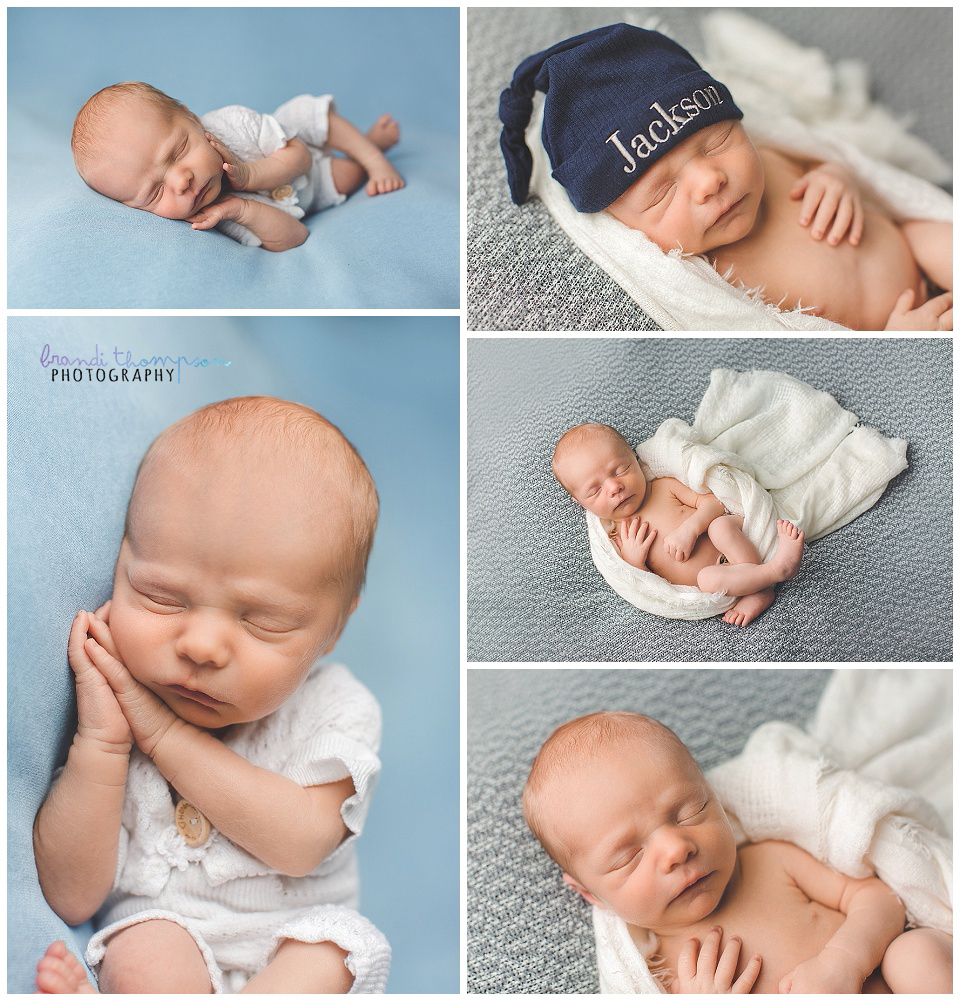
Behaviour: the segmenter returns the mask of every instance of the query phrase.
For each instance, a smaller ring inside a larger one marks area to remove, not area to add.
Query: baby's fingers
[[[730,993],[739,994],[749,994],[756,982],[762,965],[762,961],[760,955],[754,955],[748,962],[740,976],[733,984],[730,989]]]
[[[827,238],[828,243],[833,246],[837,246],[841,241],[843,237],[852,226],[855,215],[855,202],[851,196],[844,196],[839,202],[833,224]],[[851,234],[851,243],[856,243]]]
[[[72,624],[68,642],[68,660],[72,669],[75,673],[89,669],[93,666],[85,650],[84,646],[87,636],[89,617],[87,612],[81,610],[77,614]]]
[[[116,648],[108,624],[96,616],[88,616],[88,634],[95,639],[97,643],[113,657],[119,660],[119,655]]]
[[[837,214],[840,201],[838,193],[831,190],[824,190],[816,215],[811,226],[811,236],[816,240],[822,239],[826,234],[831,222]]]
[[[719,927],[713,927],[705,938],[697,962],[697,976],[703,978],[714,979],[717,969],[717,963],[722,932]]]
[[[691,981],[696,977],[697,960],[700,944],[697,938],[687,940],[682,948],[678,958],[678,965],[677,969],[678,979],[681,983]]]

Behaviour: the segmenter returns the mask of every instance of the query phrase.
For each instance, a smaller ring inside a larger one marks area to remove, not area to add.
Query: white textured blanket
[[[738,12],[718,11],[703,16],[702,27],[707,53],[702,65],[729,87],[744,115],[743,125],[754,140],[806,156],[843,163],[893,218],[952,219],[952,198],[933,184],[950,179],[950,169],[933,150],[911,135],[883,107],[871,102],[865,68],[850,61],[831,66],[819,51],[802,48],[763,23]],[[799,310],[784,311],[763,302],[757,290],[735,289],[704,258],[665,253],[638,231],[631,230],[605,213],[578,213],[572,206],[564,188],[552,178],[549,160],[541,142],[542,100],[537,106],[525,136],[534,160],[530,187],[580,249],[608,273],[655,322],[666,330],[844,330],[840,325]],[[643,24],[669,33],[669,25]]]
[[[845,670],[835,671],[823,695],[815,717],[805,732],[786,723],[767,723],[755,731],[740,756],[711,770],[707,776],[731,818],[739,843],[776,839],[791,841],[836,870],[858,879],[875,873],[903,899],[910,926],[928,926],[952,933],[952,858],[950,828],[952,809],[952,672],[948,670]],[[601,993],[664,993],[660,984],[650,973],[643,956],[651,954],[656,942],[648,941],[642,952],[633,944],[624,922],[606,910],[593,909]]]
[[[653,437],[636,448],[646,478],[673,476],[697,492],[711,491],[730,512],[744,516],[744,531],[766,562],[776,551],[776,519],[789,519],[812,541],[847,524],[875,504],[891,479],[906,468],[906,440],[886,438],[874,429],[858,425],[858,416],[842,408],[832,396],[790,376],[768,371],[739,372],[716,369],[691,426],[677,417],[666,420]],[[604,578],[617,593],[640,609],[669,618],[703,619],[726,611],[737,600],[722,594],[706,594],[693,587],[678,586],[623,562],[596,515],[586,512],[591,557]]]

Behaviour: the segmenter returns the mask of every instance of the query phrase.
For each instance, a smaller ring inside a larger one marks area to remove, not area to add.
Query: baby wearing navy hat
[[[703,256],[732,284],[760,291],[765,301],[784,309],[802,308],[853,329],[952,330],[952,223],[923,220],[894,221],[862,196],[853,177],[838,164],[804,161],[774,148],[754,145],[740,122],[743,116],[726,87],[703,70],[684,48],[659,33],[620,23],[574,36],[522,61],[500,99],[501,141],[512,198],[519,205],[528,197],[533,160],[524,139],[537,89],[545,93],[542,138],[555,177],[579,212],[606,212],[630,228],[640,231],[663,250]]]

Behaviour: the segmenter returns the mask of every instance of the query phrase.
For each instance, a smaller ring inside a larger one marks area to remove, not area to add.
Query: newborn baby
[[[128,82],[108,87],[92,96],[77,114],[71,143],[77,170],[88,186],[112,199],[165,218],[189,221],[195,230],[217,228],[245,244],[280,252],[301,245],[310,233],[299,220],[307,214],[338,204],[365,183],[369,196],[396,191],[405,183],[383,154],[399,140],[398,124],[385,114],[364,135],[333,110],[332,98],[302,95],[284,104],[272,115],[262,115],[245,107],[231,106],[205,115],[202,120],[179,102],[146,83]],[[346,154],[343,158],[330,156],[331,149]]]
[[[558,482],[579,505],[599,517],[622,558],[632,566],[657,574],[672,584],[695,586],[708,593],[721,592],[741,598],[722,618],[730,624],[745,626],[770,606],[775,598],[774,585],[794,577],[800,566],[804,534],[788,521],[778,520],[778,548],[772,560],[764,564],[756,548],[743,533],[743,517],[726,514],[723,504],[711,493],[698,494],[670,476],[647,481],[634,451],[616,430],[606,425],[588,423],[571,428],[559,439],[551,466]]]
[[[625,921],[635,943],[652,932],[660,942],[650,970],[674,993],[950,993],[952,985],[952,937],[927,927],[904,931],[905,911],[897,896],[878,878],[853,879],[831,870],[795,845],[773,840],[738,847],[725,812],[684,744],[666,727],[647,717],[627,712],[603,712],[575,719],[557,728],[538,753],[523,793],[524,817],[545,849],[563,870],[563,881],[596,907],[610,910]]]
[[[523,61],[501,97],[502,145],[513,200],[521,204],[527,197],[533,161],[523,139],[536,88],[546,92],[542,138],[557,180],[565,187],[574,207],[581,212],[605,211],[630,228],[639,230],[663,250],[703,256],[732,284],[760,291],[766,303],[789,310],[802,308],[857,330],[952,330],[952,224],[922,220],[891,220],[879,206],[868,204],[852,176],[839,165],[800,160],[780,150],[754,146],[739,121],[743,116],[726,87],[708,75],[685,50],[660,33],[620,24],[577,35]]]
[[[377,493],[363,461],[337,428],[304,405],[251,396],[212,404],[172,425],[155,440],[142,460],[130,500],[110,600],[97,613],[77,613],[66,651],[76,682],[78,725],[66,763],[38,813],[33,831],[39,885],[54,912],[73,926],[101,913],[86,956],[104,993],[383,993],[390,949],[377,929],[356,912],[357,880],[353,840],[360,833],[379,770],[380,707],[344,666],[323,663],[357,605],[377,519]],[[51,945],[37,967],[36,988],[43,993],[95,992],[78,960],[59,942]]]

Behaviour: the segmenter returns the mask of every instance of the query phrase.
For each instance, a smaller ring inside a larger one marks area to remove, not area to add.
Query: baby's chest
[[[776,878],[744,884],[741,892],[694,927],[670,950],[672,963],[676,963],[684,941],[693,936],[702,942],[713,925],[722,927],[724,943],[732,936],[738,936],[743,943],[738,968],[738,975],[752,955],[759,954],[762,960],[760,976],[752,993],[778,993],[779,980],[800,963],[811,958],[819,952],[844,920],[839,912],[810,901],[796,886],[784,879]]]
[[[661,537],[678,527],[693,513],[694,509],[682,503],[670,488],[668,478],[658,478],[649,483],[648,494],[641,511],[641,517],[648,522],[651,528],[655,528]]]
[[[789,188],[777,183],[764,199],[765,215],[752,237],[715,252],[715,264],[721,275],[732,269],[731,280],[749,289],[761,289],[763,299],[784,309],[802,308],[854,329],[883,329],[897,297],[905,288],[918,286],[920,276],[912,256],[899,228],[881,213],[867,207],[863,236],[858,246],[851,245],[847,236],[836,246],[812,238],[810,228],[799,225],[800,202],[789,197]]]

